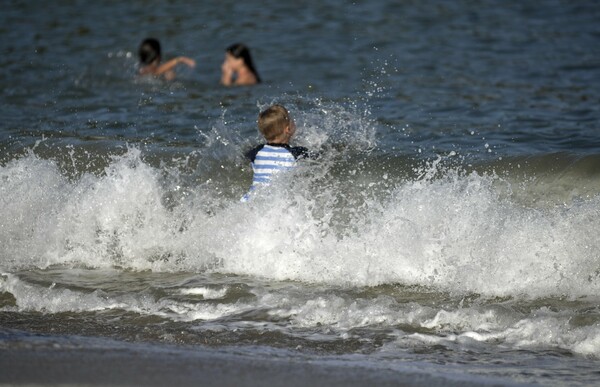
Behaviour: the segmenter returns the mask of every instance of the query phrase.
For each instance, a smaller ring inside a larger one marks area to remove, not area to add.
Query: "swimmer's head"
[[[258,82],[262,82],[255,67],[249,49],[246,45],[239,43],[229,46],[225,51],[236,59],[242,59],[244,63],[250,70],[255,76]]]
[[[146,38],[141,44],[138,51],[139,55],[140,63],[143,65],[148,65],[152,64],[156,60],[160,61],[161,55],[161,49],[160,44],[158,40],[153,38]]]

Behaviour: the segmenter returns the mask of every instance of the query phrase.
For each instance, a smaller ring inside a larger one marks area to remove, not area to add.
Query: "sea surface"
[[[40,337],[67,341],[77,349],[102,340],[196,350],[215,349],[275,359],[292,358],[357,367],[366,374],[381,370],[423,373],[422,386],[437,377],[456,384],[577,386],[600,385],[600,12],[600,2],[556,0],[356,1],[154,1],[98,2],[63,0],[46,3],[6,0],[0,13],[0,280],[0,348],[5,356],[20,348],[46,348]],[[262,141],[255,124],[258,113],[273,102],[286,105],[299,128],[292,144],[306,146],[320,155],[317,159],[304,161],[247,203],[239,202],[252,181],[252,171],[243,153]],[[137,46],[148,35],[160,39],[165,60],[182,54],[197,60],[196,68],[178,67],[174,82],[137,77]],[[264,83],[251,87],[226,88],[218,85],[225,47],[238,41],[248,45]]]

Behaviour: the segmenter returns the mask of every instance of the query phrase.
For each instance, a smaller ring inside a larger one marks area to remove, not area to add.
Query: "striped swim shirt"
[[[269,184],[273,175],[281,171],[288,170],[295,167],[297,158],[308,156],[308,150],[303,147],[292,147],[287,144],[273,144],[269,143],[258,146],[245,155],[250,159],[253,170],[253,181],[249,191],[254,190],[257,186]],[[249,199],[249,192],[242,199],[243,202]]]

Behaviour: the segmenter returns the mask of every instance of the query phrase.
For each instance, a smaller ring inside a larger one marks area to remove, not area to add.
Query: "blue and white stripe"
[[[283,147],[278,147],[269,145],[265,145],[256,155],[256,157],[252,165],[254,174],[252,186],[268,184],[274,174],[283,170],[287,170],[294,167],[296,163],[295,158],[290,151]]]

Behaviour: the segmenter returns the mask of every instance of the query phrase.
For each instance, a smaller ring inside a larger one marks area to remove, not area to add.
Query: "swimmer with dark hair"
[[[249,51],[248,47],[242,44],[234,44],[226,49],[225,59],[221,67],[222,71],[221,83],[226,86],[235,86],[252,85],[262,82],[255,67]]]
[[[161,49],[159,41],[153,38],[146,38],[141,44],[138,51],[140,63],[139,75],[151,75],[157,77],[162,77],[167,80],[173,80],[175,77],[175,67],[179,64],[184,64],[191,68],[195,67],[196,63],[193,59],[183,56],[179,56],[161,64]]]

